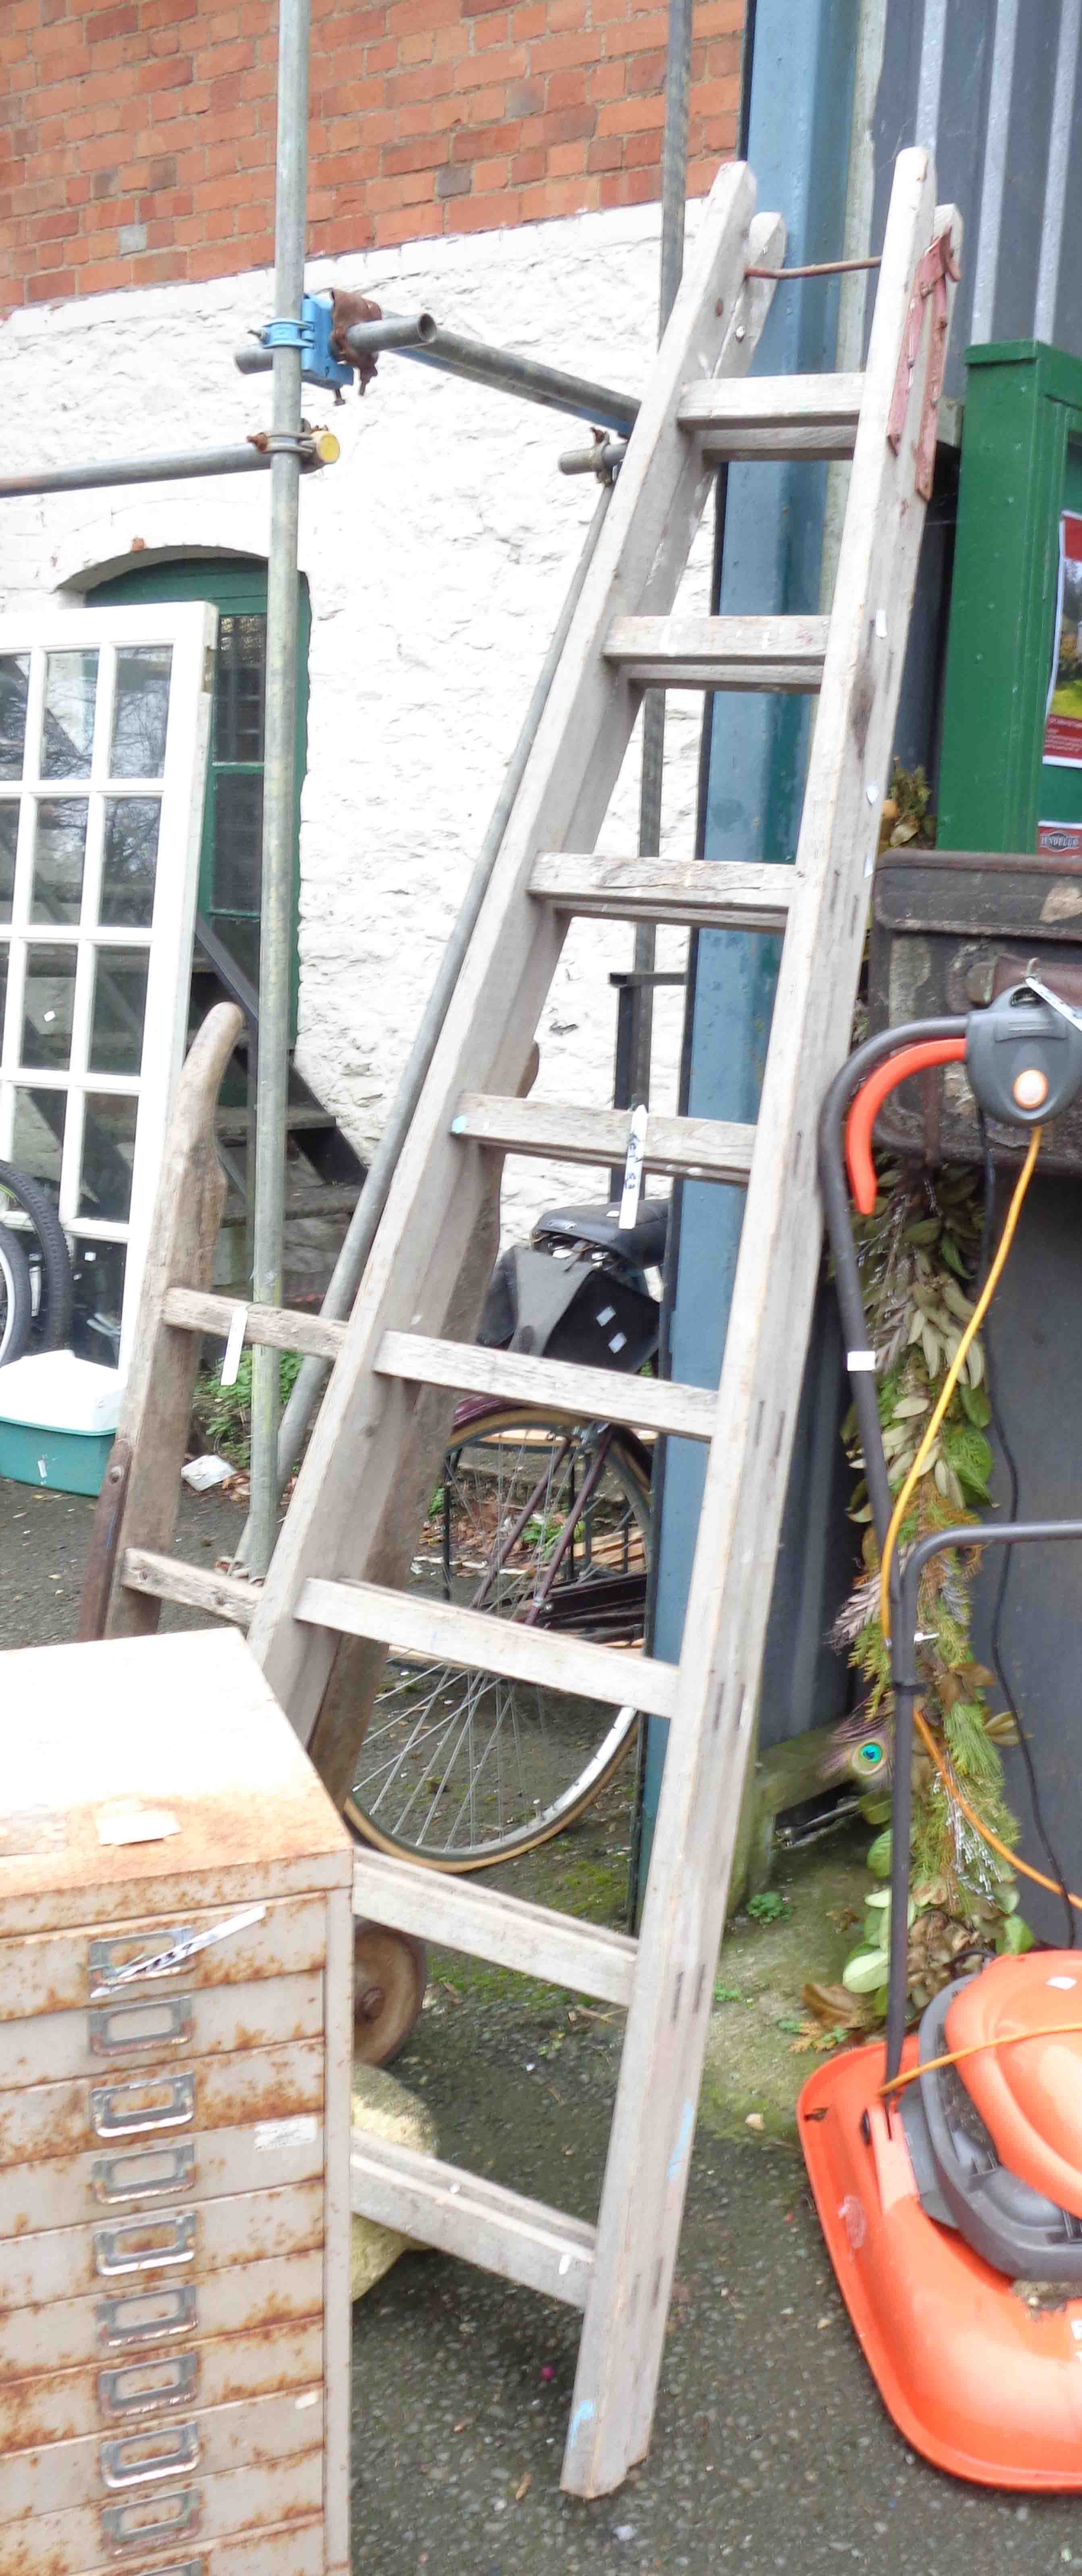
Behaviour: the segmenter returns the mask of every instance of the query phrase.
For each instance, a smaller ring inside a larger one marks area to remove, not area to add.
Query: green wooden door
[[[265,566],[252,559],[184,558],[133,569],[94,587],[93,601],[126,606],[140,601],[209,600],[219,609],[219,622],[212,724],[199,877],[199,909],[248,978],[258,986],[259,954],[267,579]],[[291,1037],[295,1037],[298,987],[299,813],[306,758],[310,605],[306,581],[299,579],[296,796],[293,868],[293,928],[291,962]]]

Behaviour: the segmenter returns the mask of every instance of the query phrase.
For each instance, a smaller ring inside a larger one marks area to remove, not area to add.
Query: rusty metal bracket
[[[936,416],[941,395],[947,330],[947,280],[957,281],[959,272],[952,253],[949,229],[943,231],[918,262],[887,425],[887,440],[895,455],[899,453],[923,331],[926,305],[931,298],[931,338],[920,426],[915,448],[917,461],[916,490],[926,502],[932,497],[936,442]]]

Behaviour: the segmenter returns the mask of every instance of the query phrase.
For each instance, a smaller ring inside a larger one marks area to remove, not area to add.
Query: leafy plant
[[[887,1162],[881,1166],[875,1210],[856,1224],[869,1342],[876,1352],[878,1409],[891,1490],[896,1493],[910,1471],[972,1307],[969,1286],[980,1235],[981,1213],[976,1177],[963,1169],[918,1175]],[[910,2002],[920,2010],[968,1957],[978,1952],[1023,1946],[1029,1937],[1020,1922],[1010,1866],[982,1841],[944,1790],[935,1766],[919,1746],[914,1757],[908,1960]],[[1018,1840],[1018,1824],[1005,1803],[999,1744],[1014,1733],[1010,1719],[991,1713],[986,1696],[994,1676],[973,1656],[970,1587],[976,1553],[932,1559],[921,1582],[921,1708],[970,1807],[1008,1848]],[[985,1432],[990,1416],[980,1344],[975,1340],[902,1524],[901,1544],[988,1513],[992,1454]],[[864,1527],[862,1573],[834,1631],[866,1688],[860,1719],[871,1725],[892,1707],[889,1659],[878,1616],[879,1549],[873,1531],[854,1413],[842,1427],[856,1481],[851,1516]],[[871,2024],[885,2008],[890,1896],[882,1888],[869,1895],[864,1929],[843,1970],[843,1983]],[[891,1834],[881,1798],[863,1803],[866,1820],[879,1826],[867,1857],[873,1878],[886,1880],[891,1867]]]
[[[251,1350],[243,1351],[234,1385],[222,1387],[219,1367],[202,1372],[197,1381],[191,1415],[191,1436],[193,1444],[210,1448],[237,1465],[249,1465],[251,1425],[253,1360]],[[280,1358],[279,1377],[282,1403],[286,1403],[301,1365],[299,1353],[283,1353]]]
[[[787,1915],[789,1911],[788,1899],[777,1890],[767,1890],[751,1896],[747,1901],[746,1911],[753,1920],[760,1923],[772,1923]]]

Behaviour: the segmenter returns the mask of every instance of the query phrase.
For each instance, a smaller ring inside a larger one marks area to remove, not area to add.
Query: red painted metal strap
[[[876,1181],[871,1150],[873,1123],[885,1099],[896,1086],[916,1072],[966,1058],[966,1040],[961,1037],[924,1041],[904,1047],[880,1064],[871,1074],[855,1096],[848,1115],[845,1140],[846,1161],[852,1195],[861,1214],[871,1215],[876,1199]]]
[[[932,298],[932,332],[920,424],[915,450],[917,459],[916,490],[926,501],[931,498],[936,446],[936,416],[941,392],[947,328],[947,279],[957,280],[959,272],[953,255],[949,230],[944,230],[918,262],[887,427],[887,439],[895,454],[899,453],[923,330],[925,305]]]

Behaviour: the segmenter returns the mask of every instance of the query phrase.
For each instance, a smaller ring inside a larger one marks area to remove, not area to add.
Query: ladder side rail
[[[239,1008],[221,1002],[204,1019],[181,1070],[165,1144],[142,1284],[131,1362],[120,1409],[114,1450],[103,1484],[88,1554],[80,1637],[152,1634],[160,1619],[157,1599],[127,1592],[117,1574],[126,1549],[134,1544],[167,1552],[173,1538],[199,1353],[197,1338],[164,1322],[163,1305],[167,1290],[179,1280],[201,1289],[210,1287],[226,1184],[215,1141],[214,1116],[221,1081],[244,1024]],[[125,1490],[111,1472],[130,1459]]]
[[[559,954],[567,919],[528,897],[528,873],[539,848],[591,846],[602,823],[637,710],[637,692],[604,664],[603,645],[612,617],[626,608],[670,605],[710,483],[694,444],[676,425],[678,399],[688,375],[747,367],[770,301],[744,272],[765,241],[784,242],[779,218],[753,219],[754,181],[742,165],[723,169],[712,190],[516,802],[350,1322],[347,1343],[333,1374],[250,1637],[268,1679],[334,1795],[345,1788],[359,1705],[356,1686],[336,1688],[316,1726],[337,1646],[331,1633],[301,1628],[291,1613],[308,1574],[401,1576],[415,1537],[417,1501],[438,1448],[421,1448],[405,1390],[374,1378],[372,1365],[384,1330],[395,1327],[466,1339],[475,1327],[485,1283],[449,1328],[448,1289],[469,1254],[492,1156],[450,1136],[455,1103],[464,1087],[515,1092]],[[401,1494],[393,1540],[387,1513]]]
[[[723,1925],[819,1251],[821,1224],[815,1176],[815,1119],[823,1085],[847,1053],[887,758],[890,751],[924,511],[915,492],[915,450],[930,346],[925,327],[897,459],[885,433],[916,268],[936,229],[962,230],[956,216],[935,213],[929,154],[907,150],[896,168],[797,862],[800,887],[787,930],[680,1661],[681,1721],[670,1736],[641,1930],[639,1962],[621,2069],[564,2468],[564,2487],[586,2497],[613,2489],[647,2447],[693,2138],[713,1976]]]

